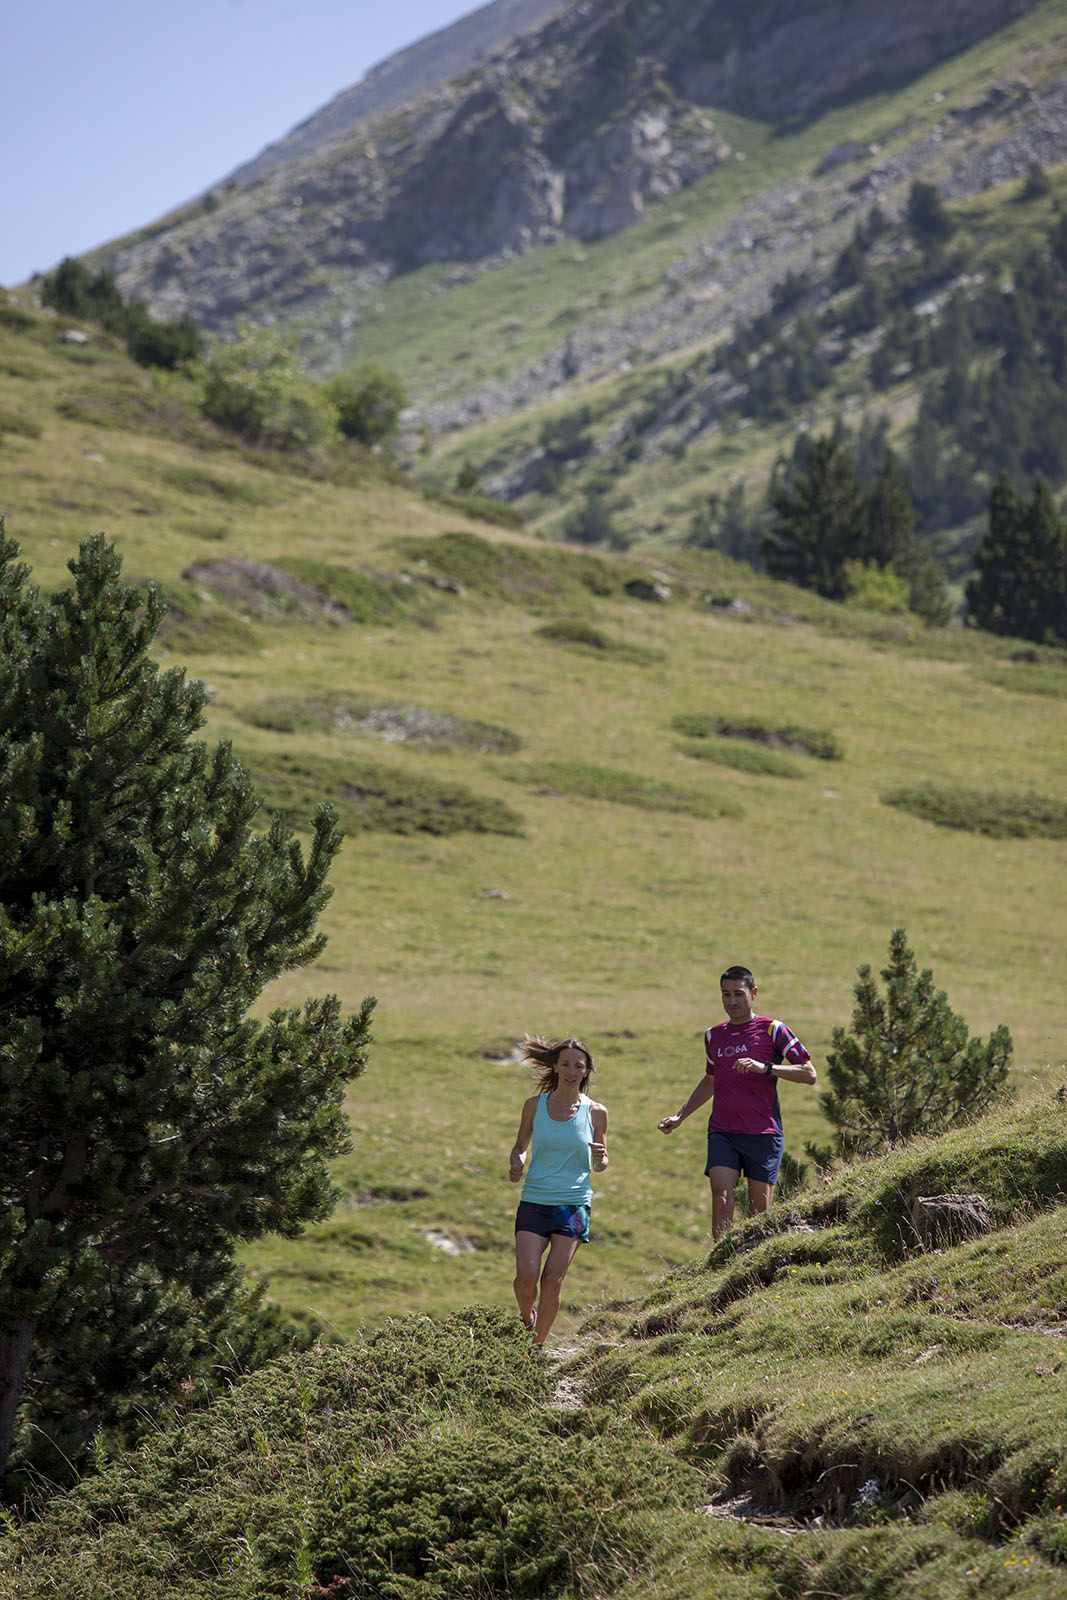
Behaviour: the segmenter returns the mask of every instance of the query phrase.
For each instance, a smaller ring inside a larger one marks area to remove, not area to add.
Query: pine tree
[[[908,588],[908,609],[932,625],[944,625],[950,618],[951,608],[941,570],[929,547],[919,544],[915,536],[915,521],[908,482],[893,451],[886,446],[881,466],[867,497],[869,528],[869,558],[906,581]]]
[[[914,1135],[942,1132],[960,1119],[978,1115],[1004,1090],[1012,1058],[1012,1043],[1007,1027],[999,1026],[985,1043],[970,1035],[964,1021],[950,1009],[944,991],[935,990],[931,970],[918,971],[903,928],[891,933],[888,964],[881,974],[887,988],[883,999],[868,964],[860,965],[850,1032],[836,1027],[826,1065],[830,1088],[820,1097],[822,1109],[834,1130],[832,1148],[809,1148],[808,1153],[823,1164],[835,1156],[848,1158],[876,1153]]]
[[[954,222],[945,209],[936,186],[917,179],[910,186],[906,214],[908,224],[917,242],[925,249],[944,244],[954,231]]]
[[[1031,501],[1025,501],[1005,474],[1001,476],[990,495],[988,528],[976,555],[976,573],[966,590],[967,620],[980,628],[1041,643],[1067,639],[1067,525],[1057,515],[1049,486],[1038,477]]]
[[[150,1302],[208,1295],[232,1274],[235,1241],[275,1231],[291,1234],[330,1211],[334,1198],[326,1162],[345,1147],[344,1084],[362,1070],[371,1002],[346,1021],[332,996],[255,1021],[248,1012],[268,981],[315,958],[324,943],[315,929],[340,836],[328,807],[318,813],[306,855],[282,819],[256,829],[257,801],[248,777],[225,743],[213,752],[192,737],[203,722],[204,689],[177,670],[160,673],[147,653],[164,609],[159,593],[122,584],[119,557],[102,535],[86,540],[71,567],[73,586],[43,601],[0,528],[0,933],[0,1430],[0,1473],[6,1467],[20,1395],[35,1347],[68,1350],[109,1326],[127,1338]]]
[[[794,471],[791,483],[778,488],[771,497],[776,522],[764,540],[764,555],[768,573],[837,600],[845,597],[847,582],[844,569],[848,561],[868,559],[868,515],[865,495],[843,435],[839,430],[812,442],[803,465]]]

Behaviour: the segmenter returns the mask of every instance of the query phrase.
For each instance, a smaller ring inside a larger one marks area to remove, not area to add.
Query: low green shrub
[[[844,753],[840,740],[831,732],[790,724],[774,727],[754,719],[738,719],[703,713],[680,713],[671,720],[672,729],[690,739],[704,739],[714,736],[749,741],[759,744],[802,752],[823,760],[841,760]]]
[[[536,610],[563,600],[581,601],[590,593],[600,596],[623,595],[625,581],[644,574],[641,567],[589,553],[563,550],[556,545],[540,549],[525,545],[495,542],[466,531],[451,531],[430,539],[401,539],[397,544],[404,557],[475,594]]]
[[[459,1421],[382,1459],[359,1462],[311,1538],[311,1557],[317,1581],[325,1588],[335,1581],[340,1594],[381,1596],[381,1600],[486,1600],[490,1597],[601,1596],[636,1574],[655,1547],[655,1521],[649,1510],[683,1505],[699,1494],[699,1475],[682,1467],[647,1433],[616,1425],[601,1432],[588,1417],[581,1433],[569,1435],[545,1416],[527,1415],[470,1426]]]
[[[36,330],[40,325],[40,318],[30,312],[19,307],[7,304],[0,304],[0,328],[5,328],[12,332],[22,333]]]
[[[1067,838],[1067,805],[1064,801],[1034,794],[1009,794],[960,786],[928,784],[900,788],[881,795],[882,802],[944,827],[973,832],[995,838]]]
[[[502,774],[513,781],[533,786],[534,793],[561,794],[628,805],[647,810],[674,811],[708,819],[744,816],[743,808],[734,800],[695,790],[676,789],[622,770],[577,763],[542,763],[527,766],[502,768]]]
[[[6,1530],[0,1545],[0,1591],[7,1600],[36,1600],[46,1590],[56,1600],[78,1600],[105,1595],[125,1600],[247,1600],[254,1595],[310,1595],[312,1534],[330,1522],[325,1509],[339,1501],[339,1486],[352,1482],[354,1462],[384,1469],[394,1450],[433,1455],[435,1440],[460,1425],[474,1427],[497,1416],[522,1417],[547,1402],[550,1374],[513,1312],[471,1306],[442,1319],[415,1317],[391,1321],[378,1333],[342,1346],[318,1347],[275,1361],[237,1383],[232,1392],[174,1426],[149,1435],[136,1452],[126,1452],[50,1504],[37,1521]]]
[[[359,624],[379,624],[397,619],[412,607],[412,585],[405,584],[398,578],[388,578],[309,558],[281,557],[274,564],[316,590],[328,599],[344,607],[351,620]]]
[[[275,331],[260,328],[232,343],[215,347],[205,365],[201,410],[210,421],[248,442],[283,452],[303,452],[323,446],[338,430],[337,412],[324,390],[304,377],[297,367],[292,349]]]
[[[0,407],[0,437],[4,434],[13,434],[33,439],[40,438],[43,430],[39,422],[22,414],[5,407]]]
[[[592,625],[580,619],[563,618],[539,627],[535,630],[536,636],[555,644],[643,665],[663,659],[664,651],[634,645],[611,638]]]
[[[443,784],[400,768],[380,766],[361,761],[293,756],[284,752],[251,764],[258,791],[269,812],[284,812],[295,826],[308,826],[322,801],[333,804],[346,831],[374,830],[405,834],[423,832],[440,835],[464,832],[522,835],[522,818],[502,801],[479,796],[463,786]]]
[[[424,497],[431,503],[465,516],[494,525],[515,530],[523,528],[525,518],[519,510],[506,502],[476,493],[455,494],[430,486],[423,486]]]
[[[55,408],[58,414],[68,420],[90,426],[126,430],[139,430],[151,424],[154,419],[152,406],[146,390],[134,380],[124,381],[115,379],[100,388],[83,388],[79,393],[63,396],[57,401]]]
[[[158,478],[171,487],[182,493],[230,502],[254,505],[268,503],[268,498],[246,481],[225,477],[194,466],[160,464],[155,471]]]
[[[325,383],[325,393],[337,411],[339,430],[344,437],[369,446],[382,442],[396,432],[400,414],[408,403],[406,394],[394,375],[382,368],[372,365],[365,365],[333,376]]]
[[[1042,695],[1054,698],[1067,698],[1067,664],[1054,662],[1011,665],[1006,664],[986,665],[976,669],[976,674],[982,681],[1016,693]]]
[[[803,775],[800,768],[788,758],[770,749],[751,748],[726,740],[693,739],[684,741],[680,747],[683,754],[691,758],[710,762],[748,773],[796,779]]]

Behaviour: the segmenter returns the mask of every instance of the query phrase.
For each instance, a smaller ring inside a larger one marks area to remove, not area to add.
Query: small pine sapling
[[[858,968],[851,1032],[836,1027],[827,1061],[828,1090],[820,1096],[821,1109],[834,1129],[831,1146],[808,1145],[807,1153],[823,1167],[837,1158],[849,1159],[877,1153],[915,1135],[940,1133],[959,1121],[980,1114],[1004,1091],[1012,1059],[1012,1041],[1006,1025],[996,1028],[985,1043],[969,1034],[965,1021],[951,1010],[944,992],[935,989],[931,970],[918,971],[903,928],[891,934],[888,965],[881,974],[887,988],[883,997],[867,963]]]

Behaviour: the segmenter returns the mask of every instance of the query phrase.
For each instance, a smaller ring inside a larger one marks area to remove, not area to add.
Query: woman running
[[[523,1106],[518,1134],[510,1155],[509,1179],[524,1184],[515,1222],[516,1262],[514,1289],[521,1317],[539,1345],[544,1343],[558,1314],[563,1281],[579,1244],[588,1242],[592,1189],[589,1171],[602,1172],[607,1166],[607,1110],[584,1093],[595,1067],[592,1055],[580,1040],[571,1037],[555,1044],[536,1036],[524,1041],[524,1059],[538,1075],[537,1091]]]

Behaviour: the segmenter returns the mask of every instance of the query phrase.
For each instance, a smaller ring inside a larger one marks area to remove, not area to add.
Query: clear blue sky
[[[147,223],[211,186],[359,79],[384,57],[478,8],[479,0],[88,0],[0,0],[0,285],[11,287],[71,256]]]

